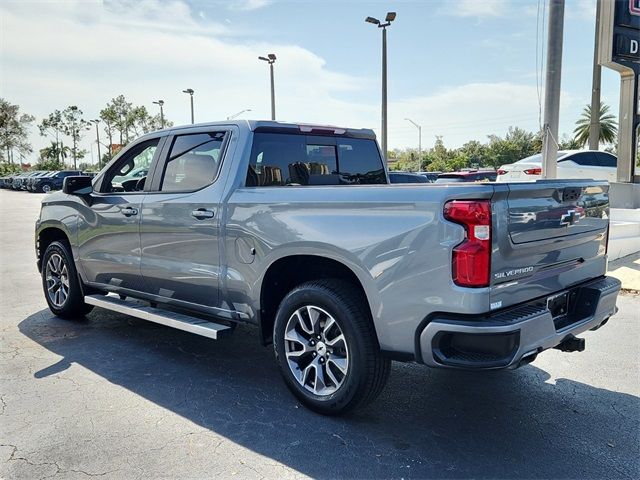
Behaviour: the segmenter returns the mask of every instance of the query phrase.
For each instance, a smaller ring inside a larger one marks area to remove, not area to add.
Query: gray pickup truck
[[[149,134],[130,144],[95,177],[67,177],[62,191],[44,197],[35,233],[37,258],[46,300],[54,315],[75,319],[97,306],[216,339],[232,332],[239,322],[257,325],[263,344],[273,344],[276,361],[289,388],[307,407],[325,414],[339,414],[366,404],[380,393],[388,377],[391,360],[412,361],[439,368],[490,369],[514,368],[532,361],[543,350],[554,347],[566,351],[583,351],[585,342],[574,335],[603,326],[615,312],[620,282],[606,275],[608,224],[608,183],[590,180],[556,180],[509,184],[474,183],[407,185],[391,185],[373,131],[261,121],[232,121],[175,128]],[[142,178],[127,174],[147,170]]]

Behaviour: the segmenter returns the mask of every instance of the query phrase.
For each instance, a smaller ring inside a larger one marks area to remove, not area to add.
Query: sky
[[[0,0],[0,95],[36,117],[36,124],[51,111],[76,104],[88,119],[95,118],[110,99],[122,93],[132,103],[145,106],[153,113],[159,108],[151,102],[162,98],[166,117],[177,125],[190,123],[189,97],[181,90],[194,88],[195,123],[222,120],[244,109],[252,109],[238,118],[270,119],[269,78],[268,65],[256,57],[275,52],[276,113],[278,120],[373,129],[380,135],[381,30],[363,20],[368,16],[383,18],[388,10],[398,14],[388,31],[389,148],[418,147],[418,131],[406,118],[422,125],[422,146],[428,149],[440,134],[447,147],[457,147],[470,140],[486,141],[489,134],[503,135],[512,124],[533,131],[539,130],[540,97],[543,84],[542,49],[546,49],[543,13],[547,0],[511,0],[317,1],[225,0],[56,1]],[[560,120],[560,134],[570,135],[583,107],[590,102],[596,0],[566,0]],[[617,116],[619,96],[619,75],[603,68],[602,98]],[[35,152],[50,143],[34,126],[30,136]],[[89,131],[81,144],[95,156],[95,137]]]

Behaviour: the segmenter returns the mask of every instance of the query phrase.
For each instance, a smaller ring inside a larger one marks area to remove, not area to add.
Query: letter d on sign
[[[630,43],[630,53],[633,54],[637,54],[639,50],[639,44],[638,40],[631,40]]]

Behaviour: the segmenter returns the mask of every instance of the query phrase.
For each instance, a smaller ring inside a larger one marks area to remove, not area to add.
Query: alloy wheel
[[[67,266],[64,260],[60,254],[54,253],[48,259],[45,270],[45,275],[48,298],[55,307],[61,308],[67,300],[69,293],[69,279]]]
[[[285,344],[285,353],[288,365],[298,383],[311,393],[318,395],[330,395],[337,391],[344,382],[349,371],[349,350],[343,333],[337,321],[326,311],[319,307],[311,305],[306,305],[299,308],[292,314],[287,323],[284,334]]]

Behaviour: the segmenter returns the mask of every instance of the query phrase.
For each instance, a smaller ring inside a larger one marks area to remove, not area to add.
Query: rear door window
[[[213,183],[219,168],[222,147],[225,136],[225,132],[211,132],[176,136],[165,164],[160,188],[161,192],[186,192],[198,190]]]

